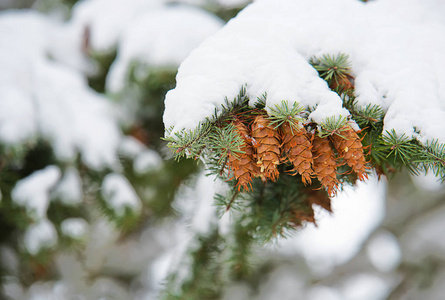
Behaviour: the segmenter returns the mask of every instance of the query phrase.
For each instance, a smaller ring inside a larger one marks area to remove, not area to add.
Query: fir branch
[[[233,123],[228,123],[225,127],[221,128],[215,127],[208,137],[208,143],[204,156],[206,163],[206,169],[209,171],[208,175],[216,175],[225,180],[229,180],[228,175],[228,171],[226,167],[229,155],[233,156],[236,158],[245,153],[242,148],[245,144],[245,142]]]
[[[234,181],[229,181],[228,183],[230,187],[225,195],[219,194],[215,194],[214,198],[216,209],[217,214],[220,218],[226,213],[230,211],[233,212],[246,212],[248,205],[248,199],[249,197],[247,193],[240,192],[236,186]]]
[[[389,156],[389,149],[387,145],[385,143],[381,135],[379,135],[379,136],[368,143],[371,147],[371,149],[370,154],[373,160],[379,165],[380,165],[387,161],[387,157]]]
[[[341,81],[340,79],[343,79],[350,76],[350,68],[349,55],[343,53],[339,53],[336,55],[324,54],[321,58],[313,57],[308,61],[318,72],[321,77],[331,85],[332,82],[336,82],[338,86]]]
[[[223,276],[222,267],[222,253],[224,249],[224,241],[218,233],[216,228],[212,228],[210,233],[205,236],[196,236],[195,247],[190,247],[187,254],[187,259],[183,259],[183,264],[190,264],[181,267],[187,267],[189,272],[187,277],[182,276],[178,273],[172,273],[167,279],[166,287],[163,292],[162,299],[168,300],[173,299],[189,300],[200,299],[219,299],[223,287],[229,281]]]
[[[260,96],[262,97],[257,97],[257,102],[256,100],[255,107],[258,109],[264,109],[266,105],[267,97],[267,92],[264,93]]]
[[[393,128],[391,131],[386,131],[382,138],[384,144],[389,152],[386,156],[386,160],[390,160],[392,156],[393,163],[399,162],[408,168],[409,171],[414,174],[419,174],[418,165],[418,158],[421,148],[416,140],[408,137],[404,133],[399,137]]]
[[[348,121],[347,118],[340,115],[341,116],[334,116],[326,118],[320,125],[319,128],[318,133],[319,131],[319,136],[323,138],[335,134],[339,136],[344,138],[341,134],[342,131],[345,130]]]
[[[221,127],[223,126],[233,118],[233,116],[240,112],[247,110],[248,106],[249,98],[248,98],[245,85],[242,86],[238,95],[234,99],[230,101],[226,96],[222,105],[219,111],[216,107],[214,114],[207,120],[211,123],[216,126]]]
[[[286,237],[290,233],[295,231],[297,227],[302,225],[303,219],[299,218],[302,214],[306,215],[311,209],[306,201],[308,194],[305,193],[304,187],[302,182],[296,180],[294,176],[283,172],[276,182],[270,182],[266,185],[258,178],[253,179],[253,192],[246,195],[248,201],[252,209],[244,209],[245,213],[245,218],[252,223],[253,232],[252,234],[260,244],[265,244],[278,237]]]
[[[445,144],[440,144],[438,140],[434,140],[432,141],[427,141],[426,144],[421,146],[421,150],[419,158],[416,162],[420,163],[424,166],[425,172],[431,170],[434,172],[435,176],[440,178],[441,182],[445,182]]]
[[[362,128],[369,126],[376,126],[376,123],[382,122],[385,115],[385,112],[382,107],[376,104],[369,104],[365,106],[359,106],[356,100],[355,101],[355,96],[351,93],[342,94],[343,105],[351,114],[353,120]]]
[[[229,255],[228,261],[230,264],[230,276],[236,280],[246,279],[249,274],[251,270],[252,250],[252,246],[254,243],[255,239],[252,234],[254,228],[251,227],[254,225],[250,222],[246,224],[245,220],[241,219],[233,225],[233,243],[227,243],[228,248],[230,256]]]
[[[162,139],[168,142],[167,146],[174,152],[174,156],[175,160],[179,160],[182,158],[186,157],[190,158],[191,157],[196,159],[200,154],[202,150],[206,147],[207,141],[206,136],[211,132],[212,126],[210,122],[207,121],[203,123],[199,123],[196,129],[190,130],[183,130],[179,132],[175,132],[174,134]],[[166,133],[170,134],[172,129],[170,128]]]
[[[352,114],[354,119],[357,123],[363,127],[367,125],[372,125],[377,122],[381,122],[382,121],[385,114],[385,113],[382,108],[378,105],[374,104],[375,105],[369,104],[367,106],[363,108],[363,107],[356,109],[358,110],[353,110]]]
[[[245,145],[245,142],[234,125],[231,123],[222,128],[215,127],[215,130],[210,133],[209,138],[209,148],[217,158],[218,157],[217,164],[221,164],[229,154],[236,157],[240,154],[245,153],[240,148]]]
[[[300,107],[299,103],[295,101],[290,109],[289,102],[284,100],[279,104],[276,104],[274,108],[270,108],[270,115],[269,119],[271,120],[271,124],[277,128],[281,126],[282,124],[287,122],[290,126],[292,130],[297,130],[303,125],[301,125],[305,120],[299,115],[304,112],[304,108]]]
[[[226,97],[219,111],[216,107],[214,114],[210,117],[206,118],[205,122],[200,122],[196,128],[192,130],[182,130],[173,134],[171,134],[173,127],[166,130],[167,136],[166,138],[160,138],[168,142],[167,146],[174,152],[174,159],[179,160],[186,157],[195,159],[199,157],[202,151],[206,148],[209,143],[209,135],[217,128],[225,126],[231,120],[235,114],[248,108],[248,99],[245,86],[242,86],[239,93],[231,102]],[[217,135],[221,133],[216,132]]]

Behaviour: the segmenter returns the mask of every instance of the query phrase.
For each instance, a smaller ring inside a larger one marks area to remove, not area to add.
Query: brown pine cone
[[[258,115],[255,119],[252,125],[252,136],[256,142],[257,164],[260,170],[260,175],[263,180],[270,179],[274,181],[278,178],[279,174],[277,167],[280,163],[280,138],[278,132],[263,115]]]
[[[329,195],[331,196],[335,195],[339,182],[337,178],[337,164],[334,151],[331,146],[328,138],[323,138],[315,136],[312,143],[312,152],[314,159],[314,166],[313,168],[316,175],[323,187],[325,187]]]
[[[342,158],[348,166],[350,166],[357,175],[359,180],[363,180],[368,178],[367,170],[371,169],[367,165],[364,154],[363,146],[359,137],[356,131],[348,125],[340,130],[339,134],[333,134],[330,138],[339,155],[339,158]]]
[[[284,123],[281,127],[283,134],[283,149],[284,155],[287,159],[294,167],[292,171],[301,175],[304,184],[311,184],[311,177],[314,173],[312,168],[313,164],[313,156],[311,150],[312,146],[307,132],[305,128],[303,127],[295,129],[291,127],[288,123]]]
[[[246,126],[240,121],[236,121],[233,123],[239,135],[243,138],[244,144],[240,150],[244,153],[235,153],[237,154],[229,153],[228,156],[228,164],[229,170],[238,181],[236,186],[237,186],[239,191],[243,187],[247,191],[253,188],[251,184],[253,178],[259,173],[258,167],[256,165],[254,158],[254,154],[253,147],[251,143],[252,138],[249,136],[249,132]]]

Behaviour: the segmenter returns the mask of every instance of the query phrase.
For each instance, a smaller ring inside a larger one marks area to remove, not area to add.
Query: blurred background
[[[223,26],[251,1],[245,0],[83,0],[0,0],[0,299],[159,299],[168,273],[180,274],[193,236],[204,231],[216,218],[212,202],[219,183],[206,176],[196,161],[175,162],[161,138],[164,133],[162,119],[164,94],[175,85],[176,69],[192,50]],[[443,299],[445,283],[445,189],[431,175],[416,177],[402,173],[390,179],[374,177],[354,189],[346,189],[333,199],[333,214],[317,212],[318,226],[308,225],[289,238],[252,250],[252,272],[248,279],[209,284],[223,285],[217,299],[300,299],[319,300],[360,299]],[[226,213],[219,222],[223,225],[230,222],[230,214]]]

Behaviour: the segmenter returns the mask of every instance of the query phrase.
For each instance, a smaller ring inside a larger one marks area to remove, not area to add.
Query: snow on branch
[[[350,56],[358,105],[378,104],[386,111],[384,130],[389,132],[394,129],[399,135],[405,134],[422,142],[438,139],[440,143],[445,142],[445,108],[443,104],[445,97],[445,58],[442,54],[445,46],[445,24],[440,17],[440,10],[444,8],[429,1],[408,0],[375,1],[366,3],[354,0],[341,0],[337,1],[323,0],[306,1],[280,0],[279,5],[273,0],[258,0],[246,8],[220,31],[201,45],[182,63],[177,76],[177,86],[167,94],[165,102],[166,106],[164,117],[166,128],[173,128],[169,135],[184,129],[192,130],[221,108],[225,98],[234,99],[244,85],[252,106],[262,94],[267,93],[266,107],[268,111],[283,100],[295,101],[312,110],[309,119],[320,124],[329,117],[349,115],[338,95],[333,93],[307,61],[312,57],[327,53],[345,53]]]
[[[122,135],[118,126],[114,106],[102,95],[92,90],[81,72],[62,62],[68,56],[72,63],[80,66],[81,49],[74,46],[76,39],[70,40],[71,32],[60,23],[49,21],[42,15],[34,12],[23,13],[11,11],[2,13],[0,23],[0,67],[1,71],[0,76],[0,142],[9,145],[24,143],[38,137],[48,140],[51,144],[56,157],[64,161],[73,161],[79,153],[84,163],[95,169],[118,166],[117,150]],[[69,47],[69,51],[64,52],[60,44]],[[65,40],[72,42],[65,45]]]

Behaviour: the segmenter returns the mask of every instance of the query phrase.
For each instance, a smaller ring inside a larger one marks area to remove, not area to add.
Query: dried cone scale
[[[258,145],[255,145],[257,153],[257,165],[260,169],[260,176],[263,181],[270,178],[273,182],[278,178],[279,172],[277,167],[280,162],[280,141],[278,132],[263,115],[258,115],[255,119],[252,125],[252,136]]]
[[[325,187],[329,195],[331,196],[335,194],[338,185],[337,174],[337,164],[334,151],[331,146],[328,138],[322,138],[315,136],[312,143],[313,146],[312,151],[314,159],[314,163],[313,167],[315,174],[323,187]]]
[[[237,180],[237,186],[239,191],[243,187],[247,191],[252,188],[251,184],[252,180],[258,173],[258,168],[255,163],[253,153],[253,147],[251,143],[252,137],[251,139],[247,127],[243,123],[239,121],[235,121],[233,124],[240,135],[243,139],[245,143],[240,150],[244,153],[238,153],[235,155],[229,152],[228,159],[228,163],[229,169]]]
[[[292,128],[288,123],[284,123],[281,127],[283,134],[283,147],[284,153],[290,163],[292,163],[294,167],[292,171],[298,173],[302,176],[302,180],[304,184],[311,184],[311,176],[313,175],[313,171],[312,167],[313,163],[313,156],[311,150],[312,146],[306,130],[304,127],[298,128]]]
[[[340,130],[339,134],[335,134],[330,137],[334,145],[338,152],[340,158],[342,158],[345,162],[357,175],[359,180],[363,180],[369,178],[366,172],[369,168],[366,164],[363,148],[361,141],[357,133],[351,126],[346,126]]]

